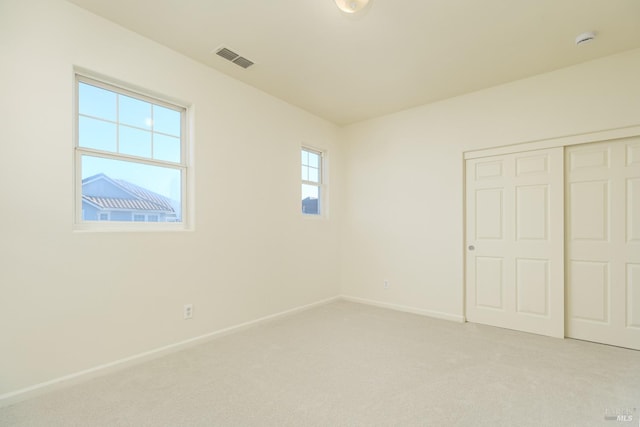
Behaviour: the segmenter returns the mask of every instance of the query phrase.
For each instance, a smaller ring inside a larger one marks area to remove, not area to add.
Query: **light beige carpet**
[[[639,410],[632,414],[634,422],[605,421],[605,411],[640,408],[640,352],[580,341],[555,339],[480,325],[454,323],[347,302],[339,301],[217,339],[199,346],[1,409],[0,426],[369,426],[638,426]]]

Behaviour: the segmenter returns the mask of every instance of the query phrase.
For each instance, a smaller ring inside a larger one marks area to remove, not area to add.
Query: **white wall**
[[[240,83],[68,3],[57,0],[1,0],[0,5],[0,375],[0,395],[234,325],[337,295],[339,290],[338,222],[342,163],[338,127]],[[72,103],[74,65],[192,103],[194,113],[195,229],[191,232],[92,233],[72,231],[73,205]],[[331,188],[331,220],[307,220],[300,215],[299,150],[302,143],[329,150]],[[182,321],[182,304],[190,302],[196,307],[194,320]]]
[[[342,249],[342,293],[353,297],[402,306],[451,319],[463,317],[463,151],[604,130],[640,124],[640,49],[546,74],[353,125],[346,129],[346,205]],[[383,290],[383,279],[389,279],[390,289]]]

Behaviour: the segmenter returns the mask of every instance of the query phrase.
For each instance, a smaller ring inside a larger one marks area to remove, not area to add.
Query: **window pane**
[[[177,111],[156,105],[153,105],[153,130],[156,132],[161,132],[179,137],[181,134],[181,114]]]
[[[80,82],[78,90],[79,113],[82,114],[89,115],[112,121],[116,121],[116,93]]]
[[[119,122],[121,123],[130,125],[147,129],[151,129],[151,104],[147,102],[123,95],[119,95]]]
[[[153,138],[153,158],[173,162],[180,163],[181,159],[180,146],[180,139],[159,134],[154,133]]]
[[[311,151],[308,155],[309,159],[309,163],[308,161],[309,166],[316,168],[320,167],[319,166],[319,155],[315,153],[311,153]]]
[[[116,125],[112,123],[80,116],[79,119],[79,127],[78,131],[79,145],[83,147],[91,148],[105,151],[116,152],[117,148],[116,139]]]
[[[320,192],[319,187],[311,185],[302,184],[302,213],[307,214],[316,214],[316,215],[320,213],[319,198]]]
[[[131,221],[137,215],[157,215],[157,222],[181,222],[181,171],[177,169],[148,165],[134,162],[101,158],[87,155],[83,155],[81,160],[82,180],[82,201],[83,221],[94,221],[106,217],[99,214],[109,214],[109,221]]]
[[[308,168],[308,173],[309,177],[308,180],[314,182],[319,182],[319,173],[318,169],[312,168]]]
[[[301,153],[301,161],[302,165],[308,165],[308,152],[304,150],[302,150]]]
[[[145,220],[145,215],[143,214],[134,214],[133,219],[134,221],[139,222],[144,222]]]
[[[308,180],[309,173],[308,172],[308,167],[303,165],[301,168],[301,176],[302,180]]]
[[[119,128],[119,151],[120,153],[150,158],[151,156],[151,132],[138,129],[136,129],[121,125]]]

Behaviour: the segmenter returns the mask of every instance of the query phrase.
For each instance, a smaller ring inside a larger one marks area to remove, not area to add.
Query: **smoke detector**
[[[596,36],[596,32],[594,31],[590,31],[581,34],[576,37],[575,42],[578,46],[582,44],[588,43],[594,40]]]

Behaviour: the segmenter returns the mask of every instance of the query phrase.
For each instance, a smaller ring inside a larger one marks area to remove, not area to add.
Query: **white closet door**
[[[640,138],[630,138],[622,140],[571,147],[566,151],[567,199],[567,336],[575,338],[632,348],[640,349]]]
[[[564,272],[563,153],[563,148],[551,149],[466,160],[466,316],[468,321],[558,337],[564,337]]]

